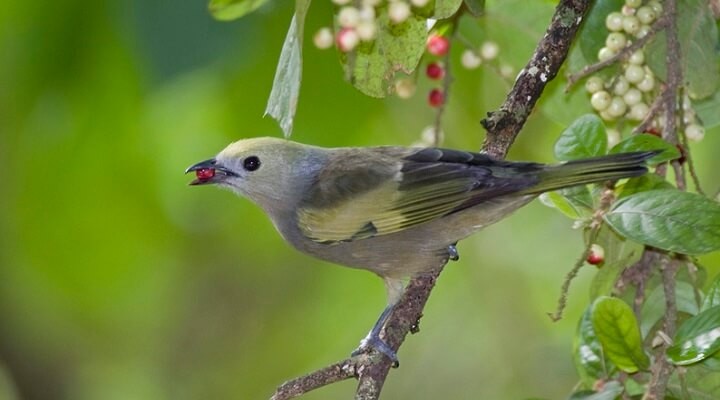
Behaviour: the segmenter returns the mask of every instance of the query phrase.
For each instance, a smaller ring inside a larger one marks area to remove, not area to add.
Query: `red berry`
[[[446,55],[448,51],[450,46],[450,42],[446,37],[434,34],[429,36],[426,44],[427,51],[431,54],[435,56],[441,56]]]
[[[204,168],[196,170],[196,176],[199,180],[203,181],[211,179],[215,174],[215,169],[211,168]]]
[[[434,107],[438,107],[442,105],[444,103],[445,99],[445,95],[443,91],[440,89],[436,88],[431,90],[428,96],[428,101],[430,106]]]
[[[435,80],[439,80],[443,78],[445,74],[445,70],[444,69],[439,63],[433,62],[429,64],[428,63],[426,70],[426,75],[431,79]]]
[[[596,244],[593,244],[586,260],[589,264],[594,265],[598,265],[604,262],[604,249],[600,246]]]

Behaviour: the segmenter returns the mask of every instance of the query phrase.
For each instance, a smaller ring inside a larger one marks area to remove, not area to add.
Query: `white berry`
[[[623,30],[628,33],[630,34],[634,34],[640,30],[641,24],[637,17],[633,16],[625,16],[623,19]]]
[[[331,28],[325,27],[318,30],[313,37],[313,41],[315,46],[320,49],[327,49],[333,46],[334,38]]]
[[[640,28],[635,34],[635,37],[640,38],[646,37],[649,33],[651,29],[650,25],[643,24]]]
[[[641,6],[642,4],[642,0],[625,0],[625,4],[629,7],[637,8]]]
[[[650,0],[647,5],[652,8],[652,10],[657,14],[655,15],[659,15],[662,13],[663,9],[663,7],[660,1],[654,0]]]
[[[633,64],[629,64],[626,69],[624,76],[631,83],[636,84],[643,80],[646,74],[644,69],[640,66]]]
[[[606,26],[608,30],[614,32],[621,31],[623,28],[622,21],[623,23],[623,15],[619,12],[612,12],[607,15],[606,20]]]
[[[644,6],[639,8],[636,14],[636,16],[641,23],[646,24],[651,24],[655,20],[657,16],[655,12],[652,8],[648,6]]]
[[[480,66],[482,62],[481,58],[474,50],[467,49],[462,53],[461,60],[462,66],[468,69],[474,69]]]
[[[425,6],[429,3],[429,0],[411,0],[412,5],[416,7],[421,8]]]
[[[640,91],[645,92],[649,92],[653,90],[655,86],[655,81],[654,76],[649,70],[643,75],[643,79],[639,82],[635,84]]]
[[[611,95],[606,91],[602,90],[594,93],[591,97],[591,105],[594,109],[598,111],[602,111],[608,108],[612,100]]]
[[[341,8],[338,14],[338,24],[342,27],[348,27],[352,28],[356,27],[360,19],[360,14],[358,9],[351,6]]]
[[[408,19],[411,14],[411,10],[409,4],[404,2],[396,1],[389,4],[388,14],[389,18],[393,23],[398,24],[403,22]]]
[[[615,56],[617,53],[607,47],[602,47],[598,52],[598,60],[600,61],[604,61],[609,59]]]
[[[685,127],[685,134],[688,139],[692,141],[697,142],[701,141],[704,137],[705,133],[705,129],[701,125],[695,124],[691,124]]]
[[[375,39],[376,35],[376,24],[372,21],[362,21],[357,24],[356,31],[359,37],[363,41],[371,41]]]
[[[615,118],[623,116],[627,110],[627,105],[621,97],[617,96],[613,97],[608,107],[605,111],[613,117]]]
[[[641,102],[633,105],[630,109],[629,118],[633,120],[640,121],[644,120],[646,116],[647,116],[649,112],[649,106],[645,103]]]
[[[624,95],[629,89],[630,88],[630,84],[627,79],[623,76],[617,76],[614,81],[612,89],[613,89],[613,93],[620,96]]]
[[[612,32],[607,36],[605,44],[607,48],[615,52],[616,52],[624,48],[627,42],[626,38],[624,34],[620,32]]]
[[[628,62],[632,64],[641,65],[644,63],[644,53],[642,49],[640,49],[631,54],[629,58],[628,57]]]
[[[491,60],[497,57],[500,49],[498,44],[492,41],[485,41],[482,45],[480,51],[481,57],[486,60]]]
[[[631,88],[623,95],[623,99],[627,105],[632,106],[641,102],[642,100],[642,92],[639,90],[635,88]]]
[[[398,97],[405,99],[412,97],[416,89],[416,85],[414,81],[408,78],[404,78],[396,81],[395,84],[395,91]]]
[[[332,0],[333,3],[337,5],[344,5],[348,4],[353,0]]]
[[[585,87],[588,92],[592,94],[597,92],[603,89],[604,85],[603,79],[597,76],[592,76],[587,81],[586,80]]]

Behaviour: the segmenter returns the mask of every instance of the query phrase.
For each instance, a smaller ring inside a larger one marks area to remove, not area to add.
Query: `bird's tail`
[[[578,185],[602,182],[643,175],[647,172],[646,160],[656,155],[659,151],[647,151],[645,152],[633,152],[616,154],[566,162],[561,164],[549,165],[537,173],[539,180],[538,184],[525,190],[523,194],[537,194]]]

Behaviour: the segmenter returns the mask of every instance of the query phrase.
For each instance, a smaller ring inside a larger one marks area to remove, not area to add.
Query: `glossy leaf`
[[[638,242],[665,250],[688,254],[701,254],[720,249],[720,204],[697,194],[672,190],[655,190],[633,194],[618,201],[604,217],[605,221],[614,229],[622,235]]]
[[[704,311],[710,308],[720,305],[720,273],[715,279],[708,290],[703,302],[700,310]]]
[[[464,0],[435,0],[435,4],[434,17],[432,18],[439,19],[443,19],[448,18],[455,14]]]
[[[673,189],[674,187],[662,177],[655,174],[649,173],[642,176],[628,179],[624,184],[618,186],[619,192],[617,197],[618,199],[626,197],[636,193],[653,190]]]
[[[605,261],[596,273],[591,284],[590,291],[590,296],[593,300],[598,297],[612,294],[616,282],[622,272],[627,268],[639,260],[642,255],[643,245],[624,238],[619,235],[606,226],[602,226],[599,231],[595,243],[599,245],[604,249],[605,255]]]
[[[688,85],[688,93],[692,99],[701,99],[713,95],[720,82],[720,74],[718,68],[718,29],[712,15],[707,9],[708,5],[706,0],[684,0],[678,10],[677,24],[681,55],[680,61],[683,77]],[[665,32],[661,31],[649,42],[645,51],[647,64],[663,81],[667,81],[666,59],[667,53]]]
[[[648,160],[648,164],[656,164],[680,158],[680,152],[676,147],[656,136],[648,134],[638,134],[630,137],[622,141],[616,145],[610,150],[610,154],[639,151],[662,151]]]
[[[663,286],[660,283],[647,293],[642,308],[640,326],[642,336],[646,337],[655,324],[664,316],[666,308],[666,300]],[[677,281],[675,285],[675,302],[677,310],[692,315],[698,315],[699,309],[695,294],[695,289],[689,282]]]
[[[210,12],[213,17],[219,20],[227,21],[236,19],[252,12],[267,2],[267,0],[210,0],[209,7]]]
[[[605,154],[607,149],[607,138],[604,125],[600,118],[592,114],[587,114],[576,119],[568,128],[564,130],[555,144],[554,149],[555,157],[560,160],[564,161],[599,156]]]
[[[552,208],[556,208],[560,212],[573,219],[584,219],[590,217],[593,212],[592,203],[592,198],[587,186],[578,186],[556,191],[543,193],[540,197],[540,201],[545,205]]]
[[[282,48],[275,75],[271,92],[266,107],[265,114],[270,116],[277,120],[286,138],[291,136],[300,90],[302,74],[302,40],[304,28],[304,20],[311,0],[297,0],[296,5],[296,10],[292,20]]]
[[[720,109],[720,91],[716,91],[713,95],[701,100],[692,102],[693,108],[706,129],[710,129],[720,125],[720,113],[716,111]]]
[[[613,297],[600,297],[594,303],[592,313],[592,325],[606,356],[620,369],[626,372],[631,373],[647,369],[649,365],[649,360],[642,347],[642,342],[639,329],[634,314],[629,306],[621,300]]]
[[[605,359],[601,345],[593,328],[591,318],[592,306],[589,306],[583,314],[578,324],[573,344],[573,358],[575,366],[581,379],[586,387],[591,387],[596,380],[607,378],[609,374],[614,368],[611,363]]]
[[[674,345],[667,349],[667,356],[670,361],[677,365],[686,365],[698,362],[712,355],[716,352],[720,350],[720,306],[714,306],[683,322],[678,329],[674,339]]]
[[[361,43],[354,52],[340,55],[345,71],[353,85],[359,90],[369,96],[381,98],[392,92],[395,75],[399,71],[408,74],[413,72],[424,52],[427,35],[427,27],[425,18],[415,15],[410,16],[407,20],[399,24],[390,23],[386,8],[380,10],[376,20],[378,26],[376,39],[371,43]]]

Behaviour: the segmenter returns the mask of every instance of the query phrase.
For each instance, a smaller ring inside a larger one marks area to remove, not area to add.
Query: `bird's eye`
[[[255,156],[252,156],[248,157],[244,160],[243,165],[244,169],[248,171],[253,171],[257,170],[260,166],[261,164],[259,158]]]

